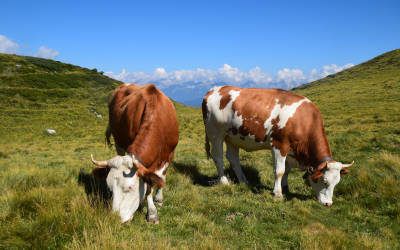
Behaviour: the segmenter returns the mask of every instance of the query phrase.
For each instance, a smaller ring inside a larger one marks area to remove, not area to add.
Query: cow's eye
[[[123,177],[133,177],[135,173],[136,172],[132,169],[134,168],[132,168],[128,170],[130,172],[126,173],[127,172],[123,171]]]

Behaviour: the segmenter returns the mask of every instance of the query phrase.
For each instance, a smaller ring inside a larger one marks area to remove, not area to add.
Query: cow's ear
[[[154,173],[147,173],[143,175],[142,176],[143,181],[150,185],[152,187],[162,188],[165,184],[164,180]]]
[[[340,174],[343,175],[348,173],[350,171],[346,168],[344,168],[340,170]]]
[[[108,174],[110,170],[110,168],[94,168],[92,171],[93,176],[94,176],[99,179],[106,179]]]
[[[323,162],[316,168],[314,172],[311,176],[311,178],[313,182],[317,182],[323,175],[323,172],[322,171],[326,168],[327,168],[328,163],[329,162],[325,161]]]
[[[321,171],[317,170],[314,172],[315,173],[311,175],[311,180],[314,182],[318,182],[318,181],[323,175],[323,173]]]

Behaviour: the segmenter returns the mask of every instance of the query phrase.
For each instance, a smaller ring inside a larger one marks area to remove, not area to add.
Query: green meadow
[[[250,182],[250,186],[234,184],[228,186],[214,185],[217,173],[213,162],[207,159],[204,150],[204,132],[201,110],[176,103],[180,126],[180,138],[173,165],[169,168],[163,206],[159,209],[160,225],[148,224],[145,219],[146,208],[136,213],[132,221],[122,225],[118,215],[111,212],[109,202],[110,193],[91,174],[90,153],[99,159],[111,158],[117,153],[104,145],[104,133],[108,119],[107,102],[109,94],[120,83],[105,76],[100,72],[54,61],[30,57],[0,54],[0,249],[48,248],[53,249],[139,249],[143,248],[216,249],[299,249],[395,249],[400,247],[400,49],[379,56],[362,64],[293,90],[306,96],[318,105],[324,118],[326,132],[335,159],[347,163],[354,160],[355,164],[336,187],[333,206],[328,208],[319,204],[314,197],[311,188],[304,185],[301,172],[295,169],[289,176],[290,194],[282,201],[276,201],[271,193],[273,186],[273,171],[270,151],[240,152],[241,163]],[[56,129],[56,135],[47,135],[46,128]],[[235,178],[226,161],[226,169],[234,182]]]

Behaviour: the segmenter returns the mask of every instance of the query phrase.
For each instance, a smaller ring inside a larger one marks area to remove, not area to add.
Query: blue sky
[[[83,1],[29,1],[8,0],[0,2],[0,35],[17,45],[7,51],[27,55],[37,55],[105,71],[123,80],[139,80],[136,72],[142,72],[141,80],[153,79],[155,75],[144,77],[143,73],[154,74],[157,68],[166,73],[184,70],[204,69],[215,73],[225,70],[224,65],[245,73],[257,68],[277,81],[278,72],[283,69],[299,69],[306,75],[302,81],[309,81],[312,69],[321,73],[326,65],[336,65],[338,69],[346,68],[345,65],[356,64],[382,53],[400,47],[400,1],[235,1]],[[121,69],[126,69],[125,78],[121,77]]]

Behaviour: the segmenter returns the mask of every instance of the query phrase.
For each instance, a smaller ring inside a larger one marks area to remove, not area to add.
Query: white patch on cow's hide
[[[285,127],[289,119],[290,118],[294,115],[297,109],[302,103],[306,102],[310,102],[310,100],[306,98],[304,98],[297,102],[293,103],[289,105],[283,105],[279,104],[279,100],[277,98],[275,101],[276,103],[272,110],[270,115],[268,119],[265,121],[264,126],[267,135],[270,135],[273,126],[271,121],[279,117],[278,128],[281,129]]]
[[[242,126],[243,122],[243,120],[242,115],[239,116],[237,111],[235,111],[231,122],[232,122],[232,126],[238,129]]]
[[[230,95],[230,100],[225,107],[221,111],[220,106],[220,102],[222,98],[222,96],[219,92],[219,91],[221,87],[214,87],[213,90],[212,94],[208,97],[207,101],[207,105],[208,113],[212,115],[212,118],[216,120],[218,123],[223,124],[229,123],[230,121],[233,117],[233,112],[232,107],[233,103],[240,94],[240,91],[232,90],[230,90],[228,94]]]
[[[163,167],[155,171],[155,174],[159,177],[165,181],[165,175],[162,173],[168,168],[169,164],[168,162],[164,164]]]
[[[112,210],[118,212],[121,218],[121,221],[124,222],[131,220],[135,212],[138,208],[141,202],[144,200],[147,186],[142,179],[135,174],[131,177],[124,177],[123,172],[127,173],[131,170],[124,165],[121,165],[117,168],[111,168],[106,180],[108,186],[113,193],[112,202]]]

